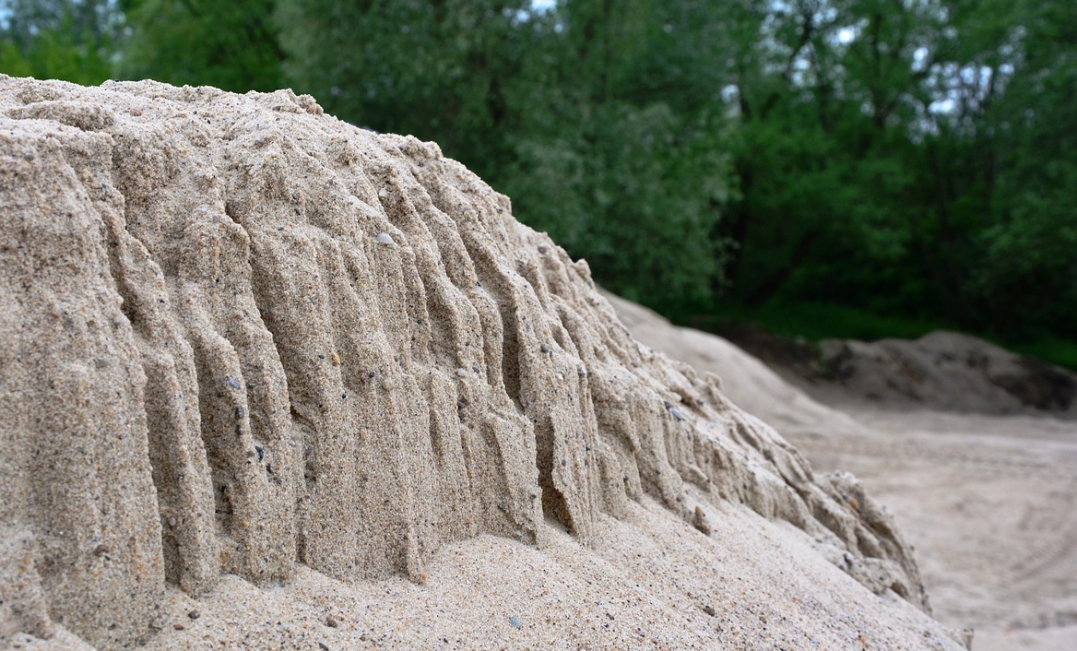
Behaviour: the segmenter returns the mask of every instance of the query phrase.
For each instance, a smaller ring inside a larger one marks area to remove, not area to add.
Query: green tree
[[[279,14],[290,79],[299,89],[314,94],[331,113],[376,130],[408,133],[439,142],[446,154],[460,160],[513,199],[515,215],[537,228],[547,230],[575,256],[589,258],[599,281],[624,294],[653,303],[679,293],[707,294],[718,278],[722,239],[715,234],[721,206],[729,193],[729,160],[723,153],[725,106],[716,92],[709,64],[717,54],[682,7],[643,0],[621,3],[591,0],[558,3],[548,10],[534,10],[531,2],[453,1],[344,3],[330,0],[284,0]]]
[[[545,109],[526,112],[509,177],[502,186],[518,205],[518,214],[536,227],[546,229],[573,254],[589,259],[598,279],[613,291],[653,305],[671,307],[684,300],[705,298],[724,281],[720,272],[726,244],[717,227],[724,206],[732,193],[727,109],[722,98],[718,62],[722,57],[718,39],[708,37],[721,21],[712,4],[676,4],[638,0],[634,2],[568,2],[542,17],[549,26],[540,95],[529,105]]]
[[[1072,98],[1077,71],[1074,4],[1067,2],[1010,2],[999,0],[793,0],[781,4],[760,0],[737,0],[729,2],[729,67],[739,120],[733,150],[740,192],[721,228],[736,245],[726,264],[732,300],[756,307],[770,301],[808,301],[837,303],[900,315],[940,317],[966,328],[1008,336],[1073,332],[1075,314],[1074,221],[1074,112]]]
[[[1022,2],[1012,4],[996,3],[995,33],[1001,33],[993,50],[983,49],[1000,61],[993,67],[1005,89],[984,108],[976,139],[985,155],[983,187],[989,199],[990,223],[976,235],[976,243],[988,263],[977,267],[970,275],[970,288],[995,331],[1033,337],[1048,333],[1072,337],[1077,330],[1077,194],[1077,78],[1077,6],[1069,2]]]
[[[774,3],[763,0],[735,1],[729,19],[734,23],[730,67],[740,129],[734,152],[741,194],[723,227],[738,247],[727,268],[735,299],[756,306],[781,295],[791,281],[799,293],[820,301],[848,295],[851,288],[833,280],[835,257],[854,263],[867,259],[891,263],[902,255],[909,241],[907,198],[913,178],[907,159],[916,145],[911,138],[922,110],[916,98],[945,30],[937,2],[899,3],[883,0],[848,2],[814,0]]]
[[[236,92],[276,90],[284,85],[282,66],[284,55],[278,43],[277,30],[271,18],[275,7],[273,0],[234,0],[226,2],[211,0],[122,0],[121,4],[132,30],[119,69],[122,77],[132,79],[150,78],[177,85],[209,85]]]
[[[0,4],[0,72],[14,76],[31,76],[44,79],[60,79],[86,85],[98,84],[112,76],[112,60],[122,36],[123,16],[110,0],[2,0]]]

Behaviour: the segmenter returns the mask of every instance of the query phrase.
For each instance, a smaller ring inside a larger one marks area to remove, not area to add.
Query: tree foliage
[[[1070,337],[1077,328],[1077,61],[1077,4],[1063,0],[508,0],[0,0],[0,71],[94,82],[108,75],[263,91],[287,84],[314,95],[329,112],[373,130],[410,133],[436,142],[513,200],[516,216],[551,235],[575,256],[587,257],[599,282],[629,297],[666,308],[733,304],[745,310],[803,303],[836,305],[896,317],[945,321],[967,329],[1014,338]]]
[[[741,193],[723,226],[738,246],[727,268],[734,300],[755,306],[771,301],[810,301],[849,305],[883,313],[942,318],[965,328],[1006,336],[1073,335],[1077,281],[1073,200],[1077,197],[1075,134],[1074,77],[1077,72],[1077,8],[1069,2],[1010,2],[1002,0],[792,0],[783,3],[743,0],[735,5],[732,73],[738,102],[736,163]]]
[[[122,15],[112,10],[110,0],[0,0],[0,72],[14,76],[61,79],[83,84],[96,84],[110,77],[112,68],[112,58],[121,37]]]
[[[536,11],[530,1],[454,1],[341,3],[330,0],[286,0],[281,6],[282,41],[291,56],[288,74],[297,87],[316,95],[332,113],[379,131],[405,132],[438,142],[446,153],[464,162],[512,199],[517,216],[550,234],[574,255],[589,258],[601,283],[639,299],[670,292],[706,295],[719,277],[722,239],[715,232],[721,205],[729,192],[729,160],[726,150],[725,108],[703,78],[693,77],[696,53],[671,33],[674,17],[662,2],[581,0]],[[676,29],[690,34],[682,15]]]
[[[250,90],[272,91],[284,85],[282,66],[284,55],[278,43],[277,29],[272,19],[275,3],[271,0],[122,0],[123,9],[133,29],[118,67],[119,76],[133,79],[150,78],[178,85],[209,85],[228,90],[242,92]]]

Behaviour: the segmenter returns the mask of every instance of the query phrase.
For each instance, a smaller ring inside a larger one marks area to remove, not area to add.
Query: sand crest
[[[0,521],[0,645],[184,648],[542,647],[791,648],[954,648],[956,636],[930,618],[916,563],[890,518],[848,473],[816,476],[795,447],[725,398],[720,380],[638,345],[594,286],[587,266],[512,218],[510,202],[428,142],[364,131],[325,115],[313,99],[286,91],[242,95],[149,82],[104,84],[100,88],[0,77]]]

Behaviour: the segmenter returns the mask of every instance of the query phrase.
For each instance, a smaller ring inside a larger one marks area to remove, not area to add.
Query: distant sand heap
[[[509,201],[428,142],[360,130],[324,114],[312,98],[285,91],[244,95],[148,82],[108,83],[96,89],[0,76],[0,574],[0,647],[21,635],[47,639],[61,632],[105,649],[146,642],[167,594],[207,595],[230,573],[258,586],[288,585],[302,566],[345,582],[403,576],[421,584],[439,547],[488,533],[542,546],[551,520],[587,547],[604,518],[625,518],[634,503],[653,498],[704,533],[711,532],[718,504],[743,504],[768,519],[795,524],[819,551],[878,595],[890,590],[927,610],[916,565],[891,520],[849,475],[815,477],[801,455],[768,427],[726,401],[719,381],[636,344],[591,280],[587,265],[512,218]]]
[[[1077,375],[1034,358],[1018,355],[975,337],[955,332],[935,331],[913,341],[886,339],[869,343],[852,340],[826,340],[821,342],[816,383],[831,383],[867,401],[965,412],[999,414],[1045,413],[1064,418],[1077,418]]]

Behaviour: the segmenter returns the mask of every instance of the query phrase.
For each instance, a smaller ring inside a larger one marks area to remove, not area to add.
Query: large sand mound
[[[773,430],[726,400],[717,376],[697,373],[636,343],[592,284],[587,267],[511,217],[509,201],[427,142],[366,132],[325,115],[312,99],[287,92],[243,95],[143,82],[87,87],[0,77],[0,538],[0,644],[187,647],[204,643],[251,647],[349,648],[372,644],[629,646],[632,640],[677,647],[796,648],[950,648],[944,628],[900,600],[927,609],[916,566],[891,520],[848,474],[815,477],[804,459]],[[549,617],[574,612],[576,620],[538,628],[519,617],[488,614],[531,593]]]

